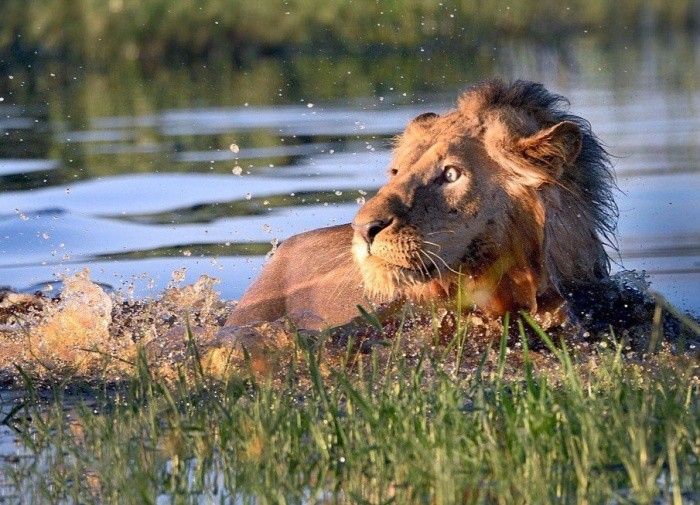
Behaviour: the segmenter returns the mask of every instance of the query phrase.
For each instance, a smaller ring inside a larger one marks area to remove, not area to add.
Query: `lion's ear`
[[[431,112],[427,112],[419,115],[409,122],[402,135],[398,136],[398,141],[412,135],[419,134],[419,135],[428,130],[439,116],[437,113]]]
[[[410,124],[426,124],[431,122],[440,116],[436,113],[432,112],[427,112],[419,115],[412,120]]]
[[[568,121],[563,121],[549,128],[540,131],[531,136],[518,140],[517,145],[524,156],[539,165],[545,166],[554,178],[560,177],[565,167],[575,161],[580,152],[582,144],[582,135],[580,129],[575,123]]]
[[[432,124],[439,116],[439,115],[433,112],[426,112],[415,117],[408,125],[406,129],[407,131],[410,130],[420,131],[428,129]]]
[[[437,113],[431,112],[427,112],[419,115],[409,122],[404,131],[393,139],[394,148],[397,148],[404,143],[409,142],[413,139],[422,135],[430,129],[436,119],[440,117]]]

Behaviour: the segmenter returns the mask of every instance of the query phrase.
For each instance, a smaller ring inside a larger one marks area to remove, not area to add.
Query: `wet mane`
[[[537,190],[546,208],[545,242],[546,260],[552,282],[559,285],[568,281],[601,278],[609,273],[609,258],[603,247],[603,243],[615,248],[614,234],[617,222],[618,210],[613,197],[615,185],[610,158],[600,141],[592,131],[589,121],[568,112],[569,101],[565,97],[548,91],[540,83],[519,80],[509,85],[500,80],[489,80],[477,85],[463,94],[459,101],[459,113],[476,135],[488,136],[490,129],[506,128],[512,138],[526,136],[564,121],[574,123],[580,131],[582,139],[580,152],[572,164],[565,169],[555,184],[548,184]],[[588,265],[571,263],[571,258],[582,258],[582,250],[592,254],[593,261]]]

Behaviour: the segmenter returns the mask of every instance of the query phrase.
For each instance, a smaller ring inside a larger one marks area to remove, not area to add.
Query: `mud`
[[[7,388],[28,378],[42,384],[80,382],[118,382],[132,375],[139,359],[145,359],[151,371],[168,380],[182,373],[204,373],[223,378],[233,373],[274,374],[298,352],[323,351],[328,358],[327,364],[351,364],[374,349],[386,359],[389,353],[401,352],[404,357],[419,359],[427,350],[434,356],[448,356],[455,374],[471,374],[481,365],[486,349],[497,349],[503,332],[503,320],[488,319],[479,313],[457,314],[448,306],[416,307],[397,304],[380,310],[381,318],[364,315],[341,327],[321,332],[298,330],[288,321],[255,324],[244,327],[222,327],[228,315],[235,307],[235,302],[221,300],[216,291],[217,280],[203,275],[194,285],[168,288],[155,300],[127,301],[108,294],[84,272],[63,280],[64,288],[58,298],[49,298],[40,293],[29,295],[0,290],[0,382]],[[618,346],[629,359],[639,359],[663,347],[669,354],[697,361],[700,342],[698,319],[679,312],[650,290],[642,275],[625,271],[595,285],[578,286],[566,292],[571,310],[568,324],[558,325],[546,318],[538,322],[557,344],[562,340],[582,362],[605,346]],[[527,345],[534,365],[542,368],[558,366],[555,359],[538,333],[516,316],[510,319],[507,347],[510,368],[522,365],[522,346]],[[494,365],[497,353],[490,352],[483,361],[486,368]],[[525,330],[526,340],[521,337],[520,324]]]

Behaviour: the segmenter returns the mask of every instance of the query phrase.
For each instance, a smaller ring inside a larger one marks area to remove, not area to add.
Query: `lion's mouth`
[[[366,288],[371,292],[388,299],[405,290],[411,290],[443,278],[447,272],[452,271],[447,260],[432,248],[420,247],[417,240],[404,239],[403,243],[390,243],[381,239],[369,244],[356,234],[353,246],[353,254],[362,272]]]
[[[376,256],[370,256],[376,259],[383,269],[394,272],[396,278],[400,284],[413,284],[427,282],[440,277],[441,273],[437,265],[432,263],[415,265],[401,265],[389,262]]]
[[[451,270],[444,259],[435,253],[426,252],[425,249],[415,249],[408,251],[404,250],[402,254],[385,255],[378,251],[373,251],[371,247],[367,249],[365,259],[360,263],[367,263],[368,267],[384,271],[393,276],[397,284],[414,285],[418,283],[426,283],[434,279],[442,277],[446,270]],[[445,264],[445,269],[441,269],[441,264]]]

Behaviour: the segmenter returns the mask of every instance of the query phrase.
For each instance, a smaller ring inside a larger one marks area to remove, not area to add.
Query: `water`
[[[418,54],[374,59],[307,57],[263,61],[247,69],[198,67],[145,74],[129,68],[102,73],[48,63],[36,68],[14,66],[0,77],[0,284],[23,290],[56,290],[60,275],[90,267],[92,279],[132,297],[157,296],[182,268],[188,283],[205,273],[220,279],[219,289],[224,298],[238,298],[258,271],[272,243],[302,231],[352,220],[362,198],[368,198],[382,183],[390,155],[388,139],[420,112],[449,110],[461,88],[492,75],[536,80],[571,99],[571,111],[590,120],[594,130],[617,158],[620,257],[615,267],[648,271],[653,287],[683,309],[700,312],[700,178],[700,66],[695,39],[679,36],[663,40],[653,39],[607,44],[592,38],[575,39],[554,47],[503,44],[475,56]]]

